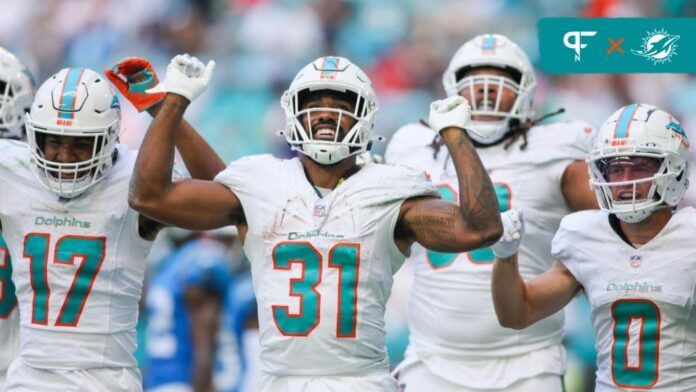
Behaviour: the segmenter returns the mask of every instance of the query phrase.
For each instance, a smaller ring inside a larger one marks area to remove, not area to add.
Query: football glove
[[[438,134],[444,129],[450,127],[456,127],[466,129],[471,121],[471,109],[467,100],[460,96],[453,96],[442,100],[437,100],[431,103],[430,107],[429,122],[430,127]]]
[[[123,60],[109,69],[104,69],[104,74],[128,101],[140,112],[148,109],[160,103],[164,97],[165,93],[150,93],[146,90],[153,88],[159,84],[159,79],[151,64],[147,59],[136,57],[131,57]]]
[[[201,95],[207,88],[211,79],[215,66],[215,62],[211,60],[205,65],[195,57],[186,54],[175,56],[168,65],[164,81],[152,89],[146,91],[149,93],[172,93],[180,95],[184,97],[191,102]]]
[[[505,212],[501,214],[501,218],[504,230],[503,236],[501,238],[492,248],[494,255],[499,259],[508,258],[518,252],[518,250],[525,233],[525,225],[522,210],[514,209]]]

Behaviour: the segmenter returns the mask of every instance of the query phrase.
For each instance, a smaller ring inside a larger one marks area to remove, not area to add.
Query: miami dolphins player
[[[268,155],[251,156],[231,163],[214,181],[185,181],[174,183],[162,171],[172,170],[176,125],[189,103],[208,86],[214,65],[205,66],[197,59],[184,55],[173,58],[160,90],[169,92],[144,141],[136,164],[131,204],[142,213],[167,223],[193,229],[207,229],[232,224],[237,225],[252,267],[253,282],[258,301],[261,353],[264,374],[258,388],[262,391],[396,391],[397,384],[389,374],[385,344],[384,307],[390,293],[393,273],[399,268],[414,241],[438,251],[464,251],[495,243],[502,231],[495,193],[465,130],[470,119],[469,105],[462,96],[432,103],[430,120],[434,128],[423,130],[432,137],[439,132],[453,158],[459,181],[460,206],[438,199],[436,190],[423,173],[403,167],[378,164],[356,165],[356,156],[368,150],[378,103],[368,76],[349,60],[339,57],[322,57],[302,68],[280,100],[288,121],[284,136],[292,148],[300,153],[299,159],[281,160]]]
[[[0,139],[24,140],[26,135],[24,124],[24,115],[30,108],[35,91],[35,84],[32,74],[14,54],[0,47],[0,101]],[[12,266],[10,254],[4,239],[0,238],[0,390],[3,390],[7,369],[18,353],[19,323],[19,318],[15,293],[15,287],[12,281]]]
[[[520,251],[521,272],[527,279],[547,271],[553,260],[550,256],[551,239],[562,217],[571,211],[597,207],[588,182],[587,166],[584,160],[591,146],[594,129],[580,121],[561,121],[547,125],[536,125],[532,110],[536,79],[529,59],[522,49],[503,35],[484,34],[464,43],[454,55],[442,78],[448,96],[462,95],[471,102],[473,119],[469,134],[493,183],[501,211],[517,208],[525,211],[528,223],[528,233]],[[491,271],[494,259],[492,249],[481,249],[466,253],[438,253],[416,245],[410,259],[414,266],[415,276],[408,307],[410,337],[405,359],[397,370],[400,383],[408,390],[475,391],[561,391],[565,359],[562,344],[563,313],[559,313],[533,328],[522,331],[501,329],[494,316],[490,290]],[[398,163],[426,170],[432,177],[443,199],[456,202],[458,198],[458,183],[450,154],[441,147],[442,141],[426,133],[427,123],[414,123],[400,128],[389,143],[385,156],[386,163]]]
[[[679,122],[667,112],[647,104],[631,104],[616,111],[602,126],[589,158],[591,182],[602,210],[578,212],[564,218],[553,240],[552,251],[557,260],[549,271],[534,279],[525,281],[518,271],[517,254],[495,262],[492,287],[497,315],[502,325],[516,329],[525,328],[562,309],[582,289],[589,299],[598,355],[596,391],[634,390],[679,391],[696,390],[696,315],[696,245],[696,210],[692,207],[676,208],[687,188],[690,169],[688,159],[689,142]]]
[[[133,169],[135,154],[118,143],[120,128],[120,106],[113,89],[103,75],[85,68],[65,68],[40,85],[26,119],[28,145],[4,140],[0,145],[0,217],[3,233],[13,260],[13,275],[20,312],[20,351],[8,370],[6,391],[137,391],[143,389],[133,353],[136,345],[135,329],[145,265],[145,256],[155,235],[161,224],[130,209],[127,202],[128,183]],[[198,140],[180,147],[184,158],[210,154],[212,150],[207,145],[186,123],[181,123],[184,139]],[[185,160],[192,175],[210,179],[218,169],[211,158],[199,165],[195,159]]]
[[[213,376],[217,366],[233,361],[232,369],[219,369],[229,375],[223,375],[220,380],[231,379],[230,385],[215,385],[216,391],[231,391],[239,372],[235,340],[230,326],[221,315],[227,312],[227,293],[232,280],[231,262],[228,249],[223,243],[211,238],[200,237],[205,233],[187,232],[183,238],[177,239],[177,247],[158,267],[151,280],[146,297],[148,314],[147,345],[148,358],[144,386],[147,391],[199,391],[211,390],[214,385]],[[227,355],[216,363],[221,353]]]

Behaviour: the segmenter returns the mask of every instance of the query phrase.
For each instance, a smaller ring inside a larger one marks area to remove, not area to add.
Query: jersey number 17
[[[54,326],[65,327],[76,327],[105,257],[106,237],[94,237],[66,235],[59,238],[55,243],[52,264],[60,268],[64,266],[74,266],[79,259],[79,265],[55,322]],[[32,324],[48,325],[50,296],[51,294],[48,277],[50,235],[43,233],[30,233],[25,236],[23,256],[29,260],[30,282],[33,291],[32,310]]]

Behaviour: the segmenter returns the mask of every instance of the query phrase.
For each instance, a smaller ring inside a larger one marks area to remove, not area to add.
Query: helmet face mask
[[[534,115],[531,109],[536,88],[536,79],[529,58],[517,45],[504,36],[495,34],[485,34],[476,37],[462,45],[453,57],[443,76],[443,83],[448,96],[461,95],[468,99],[472,107],[472,128],[476,129],[478,133],[469,133],[473,140],[483,144],[491,144],[500,141],[510,129],[510,120],[526,121]],[[515,95],[512,104],[506,105],[502,97]],[[484,72],[484,68],[491,72]],[[476,72],[481,68],[483,72]]]
[[[293,81],[290,87],[282,96],[281,103],[286,115],[286,127],[284,134],[292,149],[301,152],[320,164],[329,165],[337,163],[350,156],[359,154],[368,150],[371,141],[373,124],[378,105],[374,91],[368,77],[356,66],[346,59],[338,57],[325,57],[316,60],[301,70]]]
[[[601,188],[599,203],[603,209],[610,209],[622,217],[628,222],[636,222],[644,219],[652,213],[656,207],[664,203],[664,195],[657,192],[658,182],[663,181],[665,177],[669,176],[667,164],[663,154],[657,153],[646,153],[642,155],[611,156],[590,161],[590,170],[594,173],[593,177],[598,179],[592,183],[597,188]]]
[[[105,137],[100,134],[89,136],[67,132],[58,132],[54,129],[43,129],[31,122],[30,114],[27,114],[27,121],[29,132],[32,149],[33,170],[35,174],[48,189],[65,198],[76,197],[101,180],[110,171],[113,161],[113,152],[116,138]],[[62,162],[56,159],[56,149],[48,145],[52,143],[62,143],[61,138],[71,138],[78,139],[67,143],[71,146],[58,148],[71,148],[70,154],[79,157],[85,157],[86,150],[86,159],[79,160],[74,162]],[[118,134],[118,123],[113,123],[107,132]],[[76,146],[81,143],[85,143],[89,140],[89,150]]]
[[[594,189],[601,209],[617,216],[620,220],[631,223],[639,222],[649,217],[655,209],[667,206],[674,207],[680,202],[688,186],[689,165],[687,160],[688,152],[688,141],[672,127],[682,128],[671,115],[655,107],[642,104],[633,104],[625,107],[614,113],[605,123],[601,129],[589,158],[590,184]]]
[[[49,79],[40,87],[30,113],[26,115],[27,136],[31,150],[32,170],[39,181],[48,189],[64,198],[73,198],[79,196],[92,186],[102,180],[111,170],[114,158],[114,151],[120,130],[120,106],[112,88],[100,74],[87,69],[64,69]]]
[[[26,67],[11,53],[0,47],[0,138],[17,139],[23,139],[25,135],[24,124],[24,114],[29,111],[34,95],[36,89],[33,77]]]

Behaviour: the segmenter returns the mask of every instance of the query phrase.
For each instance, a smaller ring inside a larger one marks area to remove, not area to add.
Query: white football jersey
[[[607,212],[589,211],[572,214],[564,218],[552,244],[552,252],[570,271],[582,286],[589,300],[595,333],[595,344],[598,354],[597,391],[633,390],[646,389],[661,391],[696,391],[696,257],[696,209],[687,206],[673,214],[669,222],[652,240],[636,249],[622,240],[610,225]]]
[[[145,267],[145,257],[152,243],[140,238],[138,231],[138,213],[128,206],[127,194],[136,154],[118,145],[118,157],[110,174],[80,197],[66,201],[43,187],[31,172],[28,147],[22,143],[0,140],[0,216],[4,236],[12,257],[13,275],[20,312],[20,356],[25,364],[36,368],[79,369],[98,367],[124,367],[135,366],[136,335],[135,331]]]
[[[420,196],[437,196],[437,191],[422,173],[403,167],[374,164],[367,165],[321,199],[308,181],[299,159],[279,160],[267,154],[237,160],[214,179],[229,187],[242,201],[248,227],[244,248],[251,263],[254,287],[257,298],[260,327],[261,360],[264,372],[275,375],[301,375],[312,376],[361,374],[388,369],[385,341],[384,313],[386,302],[391,292],[392,278],[405,259],[394,242],[394,230],[402,202],[409,198]]]
[[[410,343],[408,353],[422,359],[439,355],[466,361],[506,358],[560,345],[562,337],[563,317],[562,311],[529,328],[518,331],[499,326],[493,307],[490,285],[494,257],[490,248],[459,254],[437,253],[415,244],[409,262],[414,263],[415,276],[409,306]],[[516,208],[524,211],[527,232],[519,253],[520,271],[526,280],[547,271],[553,260],[550,254],[551,239],[561,220],[569,211],[561,191],[561,177],[572,160],[583,160],[592,145],[593,129],[581,121],[562,121],[549,125],[534,126],[528,133],[528,145],[525,151],[520,150],[521,139],[505,151],[503,144],[476,149],[494,185],[501,211]],[[438,153],[431,147],[433,132],[420,124],[410,124],[398,130],[388,145],[385,158],[388,163],[398,163],[424,170],[430,174],[444,200],[458,202],[458,184],[453,164],[446,147],[441,145]],[[508,365],[497,377],[481,377],[477,370],[469,372],[470,378],[457,369],[457,382],[472,388],[502,388],[520,378],[532,376],[541,372],[563,373],[562,349],[553,352],[553,369],[543,364],[510,370]],[[454,373],[438,364],[444,373]]]
[[[4,373],[16,356],[18,351],[19,319],[15,289],[11,276],[12,272],[11,258],[8,250],[3,238],[0,236],[0,374]],[[3,388],[0,383],[0,390]]]

